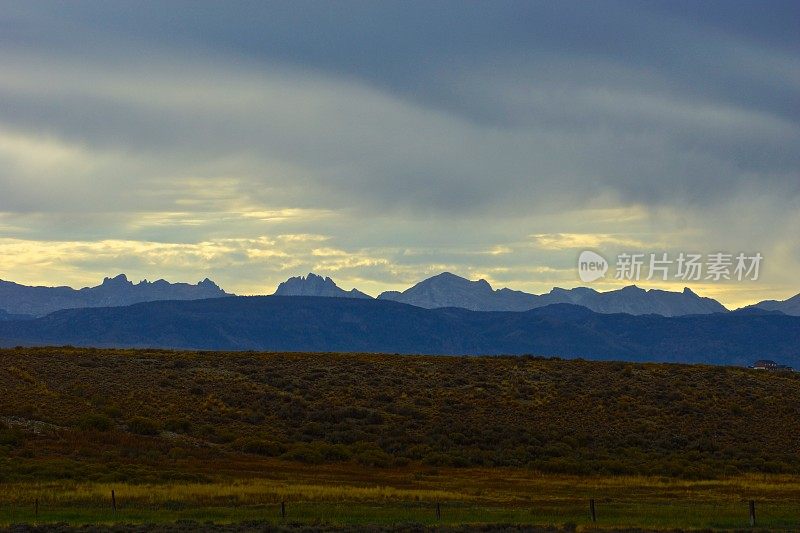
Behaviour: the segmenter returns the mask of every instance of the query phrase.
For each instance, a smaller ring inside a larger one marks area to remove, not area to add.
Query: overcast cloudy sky
[[[313,271],[372,293],[401,288],[441,270],[533,292],[580,285],[575,266],[579,251],[592,248],[612,260],[619,252],[763,253],[759,282],[640,282],[641,287],[691,288],[734,306],[769,297],[784,299],[800,291],[800,5],[797,1],[483,2],[302,2],[37,2],[3,2],[0,11],[0,278],[30,284],[95,285],[106,275],[125,272],[133,279],[196,281],[208,276],[230,291],[244,294],[269,293],[286,277]],[[594,286],[604,290],[624,284],[609,278]]]

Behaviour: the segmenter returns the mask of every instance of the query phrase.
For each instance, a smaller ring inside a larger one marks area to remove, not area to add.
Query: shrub
[[[210,438],[213,442],[221,444],[226,444],[234,442],[236,439],[236,433],[230,430],[226,429],[221,429],[216,431],[214,436]]]
[[[308,445],[297,445],[282,455],[281,458],[289,460],[293,460],[311,464],[319,464],[324,462],[324,458],[319,450],[313,448]]]
[[[380,449],[373,449],[369,450],[366,450],[356,455],[356,461],[361,464],[367,466],[385,468],[392,464],[392,457]]]
[[[165,422],[164,426],[166,430],[171,431],[177,433],[190,433],[192,428],[192,422],[185,418],[170,418]]]
[[[254,454],[271,457],[279,456],[287,451],[287,447],[283,444],[272,441],[254,438],[237,439],[236,444],[239,449],[244,452]]]
[[[160,429],[159,424],[155,421],[145,417],[137,416],[128,421],[128,427],[131,432],[142,435],[157,435]]]
[[[447,455],[442,453],[436,452],[430,452],[423,458],[423,462],[427,465],[432,466],[450,466],[452,463],[452,459]]]
[[[281,456],[282,458],[314,464],[318,464],[328,461],[340,461],[349,459],[352,455],[346,446],[339,444],[333,445],[318,441],[310,443],[297,445]]]
[[[13,447],[17,446],[21,444],[23,439],[21,434],[18,430],[10,429],[0,429],[0,446],[9,446]]]
[[[109,405],[104,409],[104,413],[109,417],[114,418],[120,418],[122,415],[121,409],[118,407],[114,405]]]
[[[93,430],[96,431],[108,431],[112,428],[113,424],[110,418],[102,414],[93,413],[85,415],[79,419],[77,426],[81,429],[87,431]]]

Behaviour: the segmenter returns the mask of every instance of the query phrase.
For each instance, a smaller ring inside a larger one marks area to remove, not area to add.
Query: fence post
[[[755,504],[754,500],[750,500],[749,503],[749,514],[750,526],[755,528],[756,520],[755,508]]]
[[[591,521],[596,524],[596,518],[595,501],[594,499],[590,499],[590,513]]]
[[[39,507],[39,500],[37,497],[35,500],[35,517],[38,521]]]
[[[115,492],[112,488],[111,492],[112,508],[112,509],[115,514],[117,510],[115,495]]]
[[[439,520],[441,519],[441,511],[440,504],[437,500],[436,505],[436,519]]]
[[[282,519],[285,519],[286,517],[286,510],[285,503],[283,500],[281,503],[281,515]]]

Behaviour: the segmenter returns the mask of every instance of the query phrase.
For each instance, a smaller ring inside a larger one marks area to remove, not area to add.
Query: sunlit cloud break
[[[372,293],[399,288],[443,269],[529,291],[582,284],[574,269],[580,250],[590,249],[612,256],[624,251],[761,252],[765,263],[757,286],[712,287],[728,303],[788,297],[800,291],[792,274],[800,269],[800,246],[794,228],[800,227],[800,47],[790,22],[797,19],[797,6],[780,4],[768,9],[736,2],[708,18],[694,16],[673,2],[594,5],[494,3],[446,6],[459,11],[456,25],[447,10],[416,1],[402,12],[357,4],[326,5],[324,14],[293,3],[252,6],[247,10],[211,3],[187,11],[186,5],[142,5],[120,17],[118,5],[95,2],[60,4],[8,2],[0,14],[0,40],[0,278],[27,283],[86,285],[121,270],[134,277],[198,280],[207,276],[242,295],[269,292],[286,277],[316,270]]]

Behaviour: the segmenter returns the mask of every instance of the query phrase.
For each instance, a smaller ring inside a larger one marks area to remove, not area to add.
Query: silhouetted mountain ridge
[[[429,309],[455,307],[478,311],[523,311],[558,303],[581,305],[599,313],[657,314],[665,316],[677,316],[726,312],[726,308],[715,300],[699,296],[687,287],[681,292],[652,289],[646,290],[633,285],[616,290],[600,292],[588,287],[566,289],[555,287],[547,293],[538,295],[507,288],[495,289],[485,280],[472,281],[448,272],[444,272],[420,282],[404,291],[387,291],[380,294],[377,299],[395,301]],[[123,306],[146,301],[200,299],[231,296],[207,278],[195,285],[184,283],[170,283],[162,279],[154,282],[143,281],[134,285],[124,274],[113,277],[106,277],[101,285],[77,290],[69,287],[30,287],[7,281],[0,280],[0,312],[0,320],[6,320],[44,315],[62,309],[90,307]],[[369,295],[355,288],[348,291],[340,288],[331,278],[310,273],[306,276],[293,277],[278,285],[275,296],[314,296],[371,299]],[[800,294],[783,302],[766,301],[747,307],[779,311],[787,314],[800,316]]]
[[[725,312],[726,308],[714,299],[700,297],[687,287],[681,293],[654,289],[646,290],[632,285],[618,290],[601,292],[585,287],[570,289],[554,288],[549,293],[537,295],[504,288],[495,291],[486,280],[471,281],[448,272],[444,272],[420,282],[403,292],[390,291],[379,294],[378,299],[396,301],[430,309],[445,307],[458,307],[478,311],[523,311],[558,303],[569,303],[583,306],[600,313],[656,314],[671,316]]]
[[[274,294],[278,296],[308,296],[331,297],[360,298],[367,298],[371,299],[372,297],[356,289],[346,291],[338,287],[333,280],[329,277],[324,278],[313,273],[309,273],[306,277],[299,276],[290,278],[286,281],[281,283]]]
[[[476,312],[458,308],[427,309],[386,300],[295,296],[270,296],[262,297],[235,297],[187,301],[158,301],[123,307],[95,308],[62,310],[36,320],[0,323],[0,345],[71,345],[105,347],[151,347],[210,350],[327,351],[399,353],[513,355],[527,354],[604,359],[745,365],[766,357],[795,367],[800,366],[800,318],[774,313],[722,313],[673,317],[655,315],[601,314],[570,304],[557,304],[522,312]]]
[[[800,293],[784,301],[768,300],[762,301],[746,308],[756,308],[771,311],[778,311],[788,315],[796,316],[800,316]]]
[[[231,296],[207,278],[195,285],[184,283],[170,283],[162,279],[152,282],[145,280],[135,284],[129,281],[123,273],[112,278],[106,277],[100,286],[75,289],[68,287],[34,287],[22,285],[12,282],[0,280],[0,308],[11,314],[42,316],[61,309],[93,307],[124,306],[147,301],[201,299]]]

